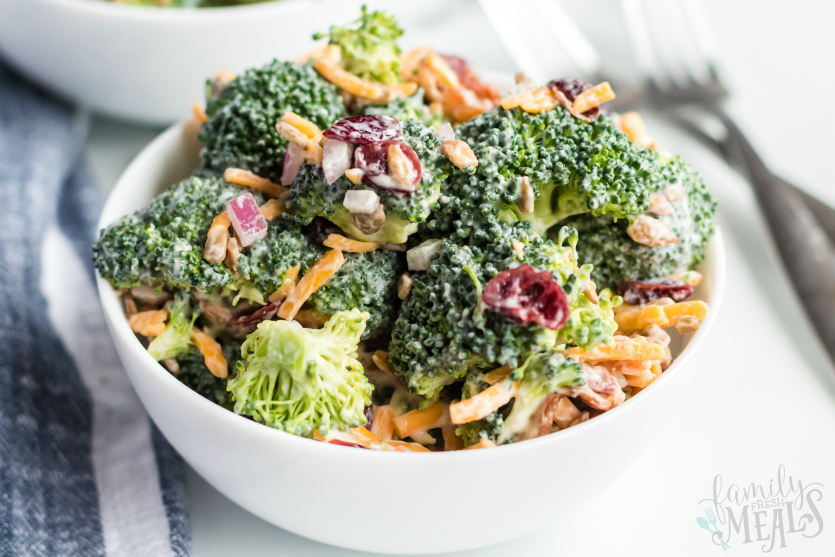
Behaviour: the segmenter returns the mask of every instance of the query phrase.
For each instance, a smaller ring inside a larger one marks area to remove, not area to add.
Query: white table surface
[[[779,555],[831,555],[835,549],[835,447],[830,436],[835,428],[835,387],[833,372],[818,346],[770,246],[765,229],[746,184],[716,158],[676,130],[649,117],[651,130],[673,152],[681,153],[700,170],[720,203],[720,221],[728,246],[728,282],[720,318],[700,355],[692,362],[699,379],[691,382],[692,391],[674,415],[658,417],[666,427],[618,484],[583,504],[574,517],[521,539],[461,555],[497,556],[512,555],[707,555],[722,551],[695,522],[705,507],[698,502],[711,496],[714,477],[720,473],[726,485],[770,484],[780,466],[806,484],[821,482],[823,497],[817,505],[822,518],[823,533],[810,539],[799,533],[787,534],[785,548],[774,546]],[[835,105],[832,101],[835,59],[835,4],[809,1],[788,3],[775,0],[708,0],[709,13],[723,51],[722,69],[734,92],[733,111],[772,168],[835,206],[831,169],[835,144]],[[189,469],[188,479],[195,557],[213,557],[248,554],[332,556],[357,554],[303,539],[264,522],[233,504]],[[459,53],[478,66],[510,71],[514,68],[472,0],[451,0],[442,3],[443,18],[428,16],[404,21],[406,46],[433,43],[442,51]],[[126,164],[159,130],[96,118],[86,151],[101,185],[108,191]],[[601,50],[606,65],[616,74],[628,67],[629,53],[616,2],[588,0],[567,7]],[[742,543],[738,536],[730,540],[733,555],[760,555],[772,542]],[[514,509],[482,510],[500,528],[502,514]],[[579,502],[557,501],[553,504],[579,506]],[[612,467],[618,467],[617,455],[612,455]],[[369,483],[370,499],[377,488]]]

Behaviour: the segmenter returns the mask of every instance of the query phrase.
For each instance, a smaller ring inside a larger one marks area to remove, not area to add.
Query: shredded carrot
[[[463,439],[455,433],[455,427],[450,424],[448,424],[441,426],[444,442],[444,451],[452,451],[464,449]]]
[[[498,446],[494,442],[486,438],[483,438],[478,442],[465,448],[465,450],[476,449],[492,448]]]
[[[391,450],[395,452],[431,452],[429,449],[417,443],[391,440],[386,440],[381,443],[381,448]]]
[[[427,66],[440,80],[448,89],[458,89],[461,85],[458,75],[454,72],[447,62],[440,56],[434,53],[430,53],[423,59],[421,63]]]
[[[168,318],[169,314],[166,309],[159,309],[135,313],[128,318],[128,322],[132,331],[145,336],[160,336],[165,329],[165,323]]]
[[[228,181],[236,184],[254,189],[273,197],[279,197],[289,191],[284,187],[269,180],[256,175],[251,172],[245,170],[233,168],[227,168],[224,174],[224,178]]]
[[[260,207],[260,211],[266,220],[271,221],[279,215],[287,211],[287,209],[284,203],[281,199],[270,199]]]
[[[296,287],[287,297],[279,308],[277,315],[281,318],[289,321],[293,319],[309,297],[325,283],[332,275],[338,271],[344,262],[343,253],[337,249],[331,249],[322,256],[308,271],[301,279]]]
[[[603,82],[577,96],[574,101],[572,107],[574,111],[581,114],[587,111],[615,98],[615,95],[609,83]]]
[[[589,352],[585,352],[579,347],[571,348],[562,352],[566,356],[572,356],[581,362],[586,361],[637,360],[663,361],[666,356],[663,346],[658,343],[649,341],[644,337],[638,337],[632,338],[620,335],[615,335],[613,345],[599,345]]]
[[[214,376],[221,378],[226,378],[228,374],[228,369],[227,362],[222,354],[220,344],[214,339],[194,326],[191,332],[191,338],[204,358],[204,362]]]
[[[433,51],[432,46],[424,46],[408,51],[401,56],[401,64],[400,68],[401,74],[401,78],[405,81],[416,79],[417,69],[421,61]]]
[[[556,107],[558,102],[553,92],[548,87],[540,87],[520,94],[507,97],[501,100],[500,105],[507,110],[514,108],[519,107],[526,112],[533,113],[537,113],[550,110]]]
[[[349,433],[353,439],[357,442],[362,444],[379,443],[382,441],[379,437],[372,433],[364,427],[359,427],[357,428],[350,429]]]
[[[195,117],[200,123],[206,123],[208,120],[208,116],[205,111],[203,107],[197,103],[192,104],[192,110]]]
[[[365,81],[349,73],[343,69],[334,61],[325,57],[315,60],[314,67],[325,79],[352,94],[357,96],[374,100],[382,100],[385,95],[383,87],[377,84]]]
[[[489,384],[493,385],[508,378],[513,370],[509,366],[505,365],[484,375],[483,380]]]
[[[377,350],[372,356],[372,360],[378,368],[389,375],[393,375],[393,371],[389,362],[389,353],[381,350]]]
[[[300,266],[294,266],[287,271],[282,286],[269,296],[269,301],[274,302],[285,299],[296,286],[296,279],[298,276],[300,270]]]
[[[465,400],[450,404],[450,416],[452,424],[466,424],[483,418],[487,416],[509,402],[515,395],[519,384],[518,380],[511,384],[506,380],[495,384],[481,392]]]
[[[375,407],[374,419],[372,420],[371,432],[381,439],[388,440],[392,438],[394,430],[394,419],[396,415],[395,411],[391,406]]]
[[[293,62],[302,63],[306,63],[311,60],[315,60],[319,58],[326,57],[330,58],[338,62],[341,58],[341,47],[338,45],[331,45],[322,45],[303,55],[292,59]]]
[[[382,247],[383,243],[374,241],[366,242],[350,239],[338,234],[330,234],[323,244],[327,247],[340,250],[344,252],[355,253],[361,253],[373,251]]]
[[[408,437],[416,430],[430,426],[441,418],[444,412],[444,405],[438,402],[422,410],[416,409],[394,418],[394,424],[398,434],[401,439]]]
[[[310,139],[314,139],[318,142],[322,137],[322,131],[312,122],[291,111],[287,111],[283,116],[282,119],[302,132]]]
[[[414,82],[405,82],[403,83],[398,83],[386,86],[387,90],[391,91],[396,97],[402,97],[404,98],[412,96],[416,91],[418,87],[418,84]]]

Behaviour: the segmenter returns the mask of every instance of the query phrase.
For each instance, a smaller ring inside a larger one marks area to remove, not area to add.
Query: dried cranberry
[[[451,55],[441,55],[441,58],[443,58],[454,72],[456,73],[459,78],[463,78],[466,70],[468,66],[467,62],[463,59],[457,56]]]
[[[576,78],[563,78],[550,81],[547,85],[550,89],[563,93],[568,101],[573,102],[582,93],[592,88],[591,84]],[[595,107],[582,114],[589,117],[598,115],[599,111],[599,107]]]
[[[681,301],[692,295],[694,290],[693,286],[683,281],[679,280],[654,279],[643,281],[622,281],[618,287],[618,292],[627,303],[634,305],[642,305],[664,297],[672,298],[675,301]]]
[[[374,414],[373,406],[369,405],[364,408],[364,413],[367,420],[367,421],[364,427],[369,428],[373,422]]]
[[[389,116],[381,115],[359,115],[339,120],[322,133],[325,138],[339,140],[357,144],[370,144],[383,141],[396,139],[402,136],[399,121]]]
[[[528,265],[523,265],[516,268],[504,271],[493,277],[488,283],[482,295],[482,303],[488,308],[497,313],[523,323],[534,323],[553,330],[559,330],[568,319],[570,309],[568,300],[560,285],[556,283],[547,271],[538,272]]]
[[[417,154],[407,145],[403,143],[389,140],[360,146],[355,151],[355,168],[363,170],[363,177],[368,183],[377,188],[398,193],[411,193],[415,191],[422,175],[422,169]],[[407,183],[398,183],[392,176],[392,170],[388,162],[388,153],[390,145],[398,145],[401,152],[405,155],[412,167],[410,173],[415,177]]]
[[[232,317],[229,322],[231,324],[245,327],[257,325],[264,321],[273,320],[282,301],[277,301],[253,311],[251,309],[240,313]]]
[[[342,446],[359,448],[363,449],[367,449],[369,448],[357,443],[355,443],[334,439],[327,442],[329,444],[339,445]]]

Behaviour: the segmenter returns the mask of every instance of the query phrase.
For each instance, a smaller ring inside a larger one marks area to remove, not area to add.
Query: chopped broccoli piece
[[[540,426],[537,422],[532,423],[534,415],[542,406],[549,394],[556,392],[563,387],[578,387],[584,385],[586,381],[579,363],[572,359],[566,358],[558,352],[552,351],[533,355],[521,370],[522,376],[510,413],[504,421],[504,426],[498,438],[498,443],[513,442],[515,438],[530,436],[537,433],[528,428]]]
[[[362,114],[389,115],[402,122],[414,119],[422,122],[425,126],[437,129],[449,120],[442,114],[432,114],[429,108],[424,102],[424,93],[422,89],[418,89],[411,97],[399,97],[387,104],[383,105],[366,105],[362,110]]]
[[[132,287],[142,284],[164,284],[174,289],[199,289],[207,293],[217,288],[227,293],[236,292],[241,297],[263,305],[268,296],[282,285],[290,267],[299,266],[302,276],[327,250],[308,235],[285,214],[270,222],[267,237],[244,249],[239,259],[240,279],[222,263],[212,264],[202,258],[206,237],[213,218],[226,209],[226,202],[248,190],[260,205],[264,202],[262,193],[241,188],[222,179],[193,177],[176,185],[156,198],[144,209],[119,221],[104,231],[94,246],[94,262],[101,275],[115,288]],[[320,313],[330,315],[339,310],[358,308],[371,314],[365,336],[379,335],[389,329],[398,300],[396,295],[397,253],[388,251],[345,254],[345,263],[335,275],[310,297],[309,302]]]
[[[363,373],[363,367],[357,359],[357,346],[369,315],[356,309],[337,313],[319,330],[305,329],[293,323],[284,321],[265,321],[248,337],[240,349],[245,363],[237,365],[237,375],[228,381],[228,388],[235,400],[234,412],[249,415],[258,422],[295,435],[310,437],[318,430],[323,436],[330,430],[344,431],[366,424],[364,407],[370,404],[371,386]]]
[[[441,141],[433,131],[414,119],[402,124],[403,136],[400,140],[414,150],[420,160],[422,168],[422,178],[417,190],[409,194],[402,194],[374,188],[366,183],[356,186],[343,176],[329,185],[325,181],[321,165],[303,165],[298,176],[290,188],[290,194],[286,201],[288,209],[301,222],[306,224],[317,216],[325,217],[350,235],[360,240],[403,243],[429,215],[440,194],[441,184],[450,173],[451,164],[440,152]],[[347,191],[353,189],[372,189],[379,195],[386,217],[382,229],[372,234],[365,234],[353,224],[351,213],[340,204]]]
[[[569,216],[586,212],[618,218],[630,218],[646,210],[650,193],[656,189],[661,175],[656,153],[633,143],[604,116],[589,123],[577,119],[561,107],[535,115],[517,108],[506,110],[499,107],[483,113],[458,127],[458,136],[472,147],[479,161],[478,167],[454,172],[442,193],[440,208],[429,225],[434,232],[465,232],[497,216],[508,222],[527,220],[540,235]],[[528,179],[536,199],[533,213],[523,214],[516,204],[520,199],[524,177]]]
[[[169,315],[169,321],[163,333],[152,341],[146,350],[158,361],[175,358],[181,353],[187,351],[191,342],[190,333],[193,325],[199,315],[197,311],[191,312],[189,301],[190,297],[188,291],[179,291],[175,296],[173,301],[166,305]],[[190,319],[188,313],[192,313]]]
[[[227,390],[227,380],[219,378],[213,375],[205,364],[204,358],[196,347],[192,346],[185,352],[180,354],[176,359],[179,366],[179,371],[173,375],[181,382],[205,398],[231,411],[235,405],[232,396]],[[240,358],[240,341],[221,340],[222,352],[231,369],[235,369],[235,364]]]
[[[567,219],[566,224],[577,228],[580,234],[578,248],[580,261],[594,266],[592,278],[599,288],[615,288],[621,280],[642,280],[665,277],[683,272],[695,266],[703,259],[706,244],[714,232],[716,203],[699,176],[693,169],[677,157],[663,161],[663,178],[657,193],[662,194],[668,187],[682,185],[686,195],[681,201],[672,204],[675,213],[658,217],[677,238],[676,242],[660,247],[650,247],[633,241],[625,231],[629,223],[624,220],[613,223],[611,217],[583,215]]]
[[[506,224],[495,221],[492,227],[470,237],[468,245],[445,239],[426,272],[412,274],[413,286],[409,299],[404,302],[392,334],[390,361],[396,374],[406,380],[410,390],[429,398],[436,398],[443,387],[471,373],[490,370],[503,365],[518,368],[531,353],[550,349],[559,344],[572,343],[587,349],[609,341],[616,328],[612,308],[620,301],[603,296],[598,304],[590,303],[583,291],[592,271],[589,265],[576,270],[571,247],[542,239],[530,230],[529,223]],[[533,324],[521,324],[491,311],[480,310],[479,285],[486,285],[497,273],[526,263],[538,271],[547,270],[569,298],[570,319],[558,332]],[[560,241],[576,242],[576,236],[565,230]]]
[[[276,60],[260,68],[249,70],[227,85],[217,98],[209,100],[206,111],[209,119],[203,126],[199,139],[206,144],[202,154],[205,170],[221,173],[230,167],[241,168],[276,182],[280,180],[287,143],[275,126],[286,111],[292,111],[325,129],[335,121],[346,116],[344,104],[336,87],[326,81],[309,65]]]
[[[456,430],[456,434],[462,437],[465,446],[470,446],[477,443],[483,439],[487,439],[496,443],[504,427],[504,417],[501,411],[495,411],[486,417],[480,420],[461,425]]]
[[[401,52],[395,41],[403,34],[393,16],[381,11],[368,12],[367,7],[362,5],[362,14],[354,23],[357,27],[345,26],[331,26],[328,33],[318,33],[313,36],[315,41],[327,37],[330,44],[339,46],[341,54],[340,66],[348,72],[364,80],[387,84],[400,82],[400,70]]]

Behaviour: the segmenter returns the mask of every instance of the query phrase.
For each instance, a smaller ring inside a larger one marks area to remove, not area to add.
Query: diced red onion
[[[402,136],[399,121],[392,117],[384,115],[359,115],[343,119],[335,123],[323,132],[324,137],[360,144],[367,144],[396,139]]]
[[[295,143],[290,143],[287,151],[285,157],[281,179],[281,185],[288,186],[294,181],[298,174],[301,166],[304,162],[305,156],[305,149],[301,146]]]
[[[261,213],[258,205],[251,193],[247,192],[229,201],[227,205],[228,215],[234,229],[243,247],[250,246],[267,235],[267,222]]]
[[[436,136],[444,140],[451,140],[455,139],[455,132],[452,127],[450,123],[446,123],[436,131]]]
[[[371,214],[376,210],[380,203],[380,198],[377,193],[371,190],[350,190],[345,193],[343,201],[343,207],[352,213],[365,214]]]
[[[331,184],[344,174],[351,166],[354,147],[352,143],[344,141],[331,139],[324,143],[322,165],[325,179],[327,184]]]

